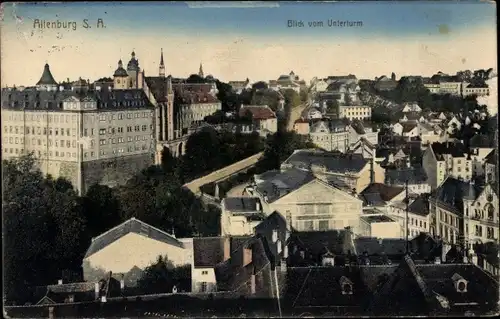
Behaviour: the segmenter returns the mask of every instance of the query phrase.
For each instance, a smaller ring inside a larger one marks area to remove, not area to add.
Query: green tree
[[[138,285],[142,292],[146,294],[169,293],[173,291],[174,286],[176,287],[178,292],[191,290],[191,270],[190,265],[176,267],[169,261],[167,256],[163,257],[159,256],[157,262],[147,267],[138,283]]]
[[[83,210],[85,216],[88,222],[87,226],[89,236],[95,237],[117,225],[122,221],[121,216],[120,203],[112,189],[107,186],[97,184],[90,187],[82,198]]]
[[[285,89],[283,93],[285,100],[285,108],[291,109],[290,110],[295,108],[302,104],[301,101],[300,97],[298,93],[292,89]]]
[[[186,83],[196,84],[199,83],[205,83],[207,82],[206,79],[201,77],[197,74],[192,74],[186,79]]]
[[[86,222],[81,203],[76,193],[69,182],[61,178],[55,180],[49,177],[44,177],[37,167],[37,162],[31,153],[14,160],[3,161],[3,186],[4,192],[2,200],[4,228],[4,264],[6,297],[8,301],[16,300],[21,302],[25,297],[27,287],[52,283],[57,280],[65,269],[77,270],[89,242],[86,233]]]
[[[259,171],[262,172],[274,169],[278,169],[283,161],[287,159],[293,152],[293,151],[298,149],[315,148],[314,144],[305,136],[299,135],[292,131],[293,132],[278,132],[267,137],[263,157],[257,165]]]

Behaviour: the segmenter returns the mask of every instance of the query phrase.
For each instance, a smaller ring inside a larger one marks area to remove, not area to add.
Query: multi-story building
[[[389,91],[393,90],[398,86],[398,82],[384,75],[378,78],[377,78],[375,82],[374,87],[377,91]]]
[[[470,153],[472,161],[473,175],[476,176],[485,176],[485,170],[487,162],[487,159],[490,154],[494,154],[495,150],[494,148],[486,147],[470,147]]]
[[[291,71],[289,75],[282,75],[276,80],[270,80],[269,83],[269,88],[276,91],[281,90],[291,89],[297,92],[298,94],[301,90],[305,90],[307,87],[306,83],[304,80],[300,80],[298,76],[292,71]]]
[[[484,167],[484,171],[485,181],[488,183],[493,183],[498,182],[498,171],[497,167],[498,163],[497,154],[496,156],[497,149],[493,152],[489,153],[489,154],[485,159]]]
[[[217,100],[216,95],[218,93],[215,82],[199,83],[185,83],[183,80],[175,79],[171,76],[166,76],[166,71],[163,56],[163,52],[161,52],[159,68],[159,75],[155,77],[145,77],[143,70],[141,78],[144,79],[142,86],[143,89],[149,99],[155,110],[155,121],[157,146],[156,153],[156,162],[159,163],[164,146],[177,148],[175,150],[171,150],[174,155],[183,155],[186,143],[182,139],[189,135],[193,127],[203,122],[205,117],[211,115],[217,111],[221,110],[221,103]]]
[[[292,155],[281,164],[281,169],[284,170],[292,168],[307,170],[313,172],[314,176],[326,182],[351,191],[359,192],[372,182],[382,183],[384,180],[385,171],[373,158],[369,160],[365,159],[361,154],[344,154],[336,152],[328,152],[316,149],[309,149],[307,150],[295,150]]]
[[[486,85],[481,85],[477,86],[469,83],[465,83],[463,87],[462,93],[463,97],[472,95],[481,96],[485,96],[489,95],[489,87]]]
[[[439,84],[439,93],[442,94],[461,95],[462,93],[462,82],[453,82],[441,81]]]
[[[97,183],[112,186],[124,183],[136,173],[152,164],[154,149],[154,128],[153,107],[142,90],[138,89],[100,87],[94,88],[84,81],[76,81],[71,90],[65,90],[63,86],[58,86],[52,75],[47,63],[41,78],[35,87],[31,87],[21,90],[13,88],[2,89],[2,121],[3,133],[2,154],[4,158],[13,157],[32,152],[37,158],[42,172],[53,176],[67,178],[79,193],[83,193],[92,185]],[[122,77],[121,72],[115,72],[115,82]]]
[[[277,118],[276,114],[269,106],[265,105],[242,105],[239,111],[239,116],[242,117],[248,116],[249,121],[251,117],[251,128],[248,132],[258,132],[260,135],[265,136],[276,133],[278,129],[277,122]]]
[[[408,190],[409,194],[423,194],[431,192],[431,186],[427,182],[427,177],[425,172],[422,167],[406,167],[404,168],[386,169],[385,183],[389,185],[398,186],[408,186]]]
[[[339,118],[346,118],[352,121],[353,120],[367,120],[371,119],[372,112],[371,107],[364,105],[342,105],[340,106],[339,107]]]
[[[261,204],[259,199],[254,197],[226,197],[221,202],[221,236],[243,236],[248,235],[252,236],[255,234],[254,229],[259,223],[265,219],[265,216],[262,210]]]
[[[434,234],[440,236],[449,243],[462,244],[468,249],[472,248],[473,244],[498,241],[499,227],[499,216],[498,195],[490,183],[484,186],[476,185],[472,182],[466,182],[449,176],[439,187],[429,201],[430,205],[430,211],[433,219],[432,224]]]
[[[315,177],[310,171],[293,168],[282,171],[269,171],[263,174],[254,176],[255,186],[246,189],[252,195],[260,198],[265,212],[269,215],[277,210],[297,231],[314,231],[341,230],[348,226],[352,227],[353,231],[357,233],[359,229],[359,218],[362,212],[362,201],[350,192],[333,186]]]
[[[431,144],[424,152],[422,160],[422,165],[425,171],[432,189],[436,189],[449,175],[461,180],[468,181],[471,179],[473,170],[472,163],[472,159],[468,151],[463,144],[464,143],[454,141],[456,142],[435,143]]]
[[[426,88],[430,91],[430,93],[434,94],[438,94],[440,91],[440,84],[438,83],[425,83],[424,86]]]
[[[370,123],[363,122],[360,120],[352,120],[349,126],[349,145],[352,146],[356,143],[363,138],[368,142],[374,145],[378,145],[378,135],[379,131],[374,129],[368,125]]]
[[[310,136],[312,142],[319,147],[327,151],[334,151],[336,150],[345,153],[349,146],[349,126],[341,120],[324,120],[322,121],[318,121],[313,124],[311,124],[309,136]]]

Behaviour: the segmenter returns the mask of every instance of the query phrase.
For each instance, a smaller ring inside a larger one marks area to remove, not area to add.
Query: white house
[[[404,104],[404,106],[402,112],[405,113],[420,113],[422,110],[417,103],[413,102],[414,103],[408,103]]]
[[[462,93],[464,97],[467,96],[473,95],[480,96],[485,96],[489,95],[489,88],[487,85],[483,86],[478,86],[468,83],[464,85]]]
[[[398,221],[375,209],[364,209],[363,212],[364,213],[360,218],[360,224],[361,232],[362,236],[378,238],[384,239],[395,238],[401,238],[401,229],[400,225]]]
[[[142,276],[144,269],[157,261],[160,255],[175,266],[180,266],[191,264],[192,258],[192,239],[178,239],[174,236],[134,218],[132,218],[93,239],[83,259],[83,272],[85,281],[98,281],[111,271],[116,280],[120,280],[122,274],[127,286],[135,286]]]
[[[239,116],[244,117],[248,114],[250,114],[252,119],[253,130],[264,136],[268,134],[274,134],[277,130],[277,117],[274,111],[272,111],[270,107],[266,105],[242,105],[239,111]]]
[[[195,293],[207,293],[217,291],[217,284],[215,274],[215,269],[216,265],[229,259],[231,251],[231,237],[195,237],[193,240],[193,260],[191,270],[191,274],[192,286],[191,291]]]
[[[221,236],[235,236],[254,235],[254,229],[261,221],[265,219],[265,215],[262,211],[260,200],[258,198],[244,197],[226,197],[221,202]]]
[[[315,78],[310,82],[312,82],[311,87],[311,91],[314,92],[325,92],[328,86],[328,83],[322,79],[319,79]]]
[[[447,132],[450,134],[452,134],[457,131],[461,129],[462,124],[459,119],[455,116],[451,116],[453,117],[447,122]]]
[[[307,118],[310,119],[319,119],[323,118],[323,113],[322,115],[321,111],[316,108],[312,107],[314,108],[310,108],[307,113]]]
[[[276,211],[286,218],[297,231],[330,230],[343,229],[348,226],[352,227],[354,231],[358,231],[359,225],[359,217],[362,212],[362,201],[352,194],[315,178],[311,172],[292,168],[281,172],[269,172],[255,177],[256,184],[253,189],[248,190],[251,195],[261,198],[265,213],[270,214]]]
[[[340,120],[327,120],[323,121],[318,121],[310,126],[310,131],[309,135],[312,142],[319,147],[327,151],[332,151],[337,150],[341,152],[345,152],[349,145],[349,135],[348,126]]]

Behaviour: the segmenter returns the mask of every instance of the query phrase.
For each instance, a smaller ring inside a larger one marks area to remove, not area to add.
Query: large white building
[[[444,143],[432,143],[425,151],[422,160],[422,165],[428,178],[428,182],[433,190],[437,188],[449,175],[461,180],[468,181],[471,179],[473,171],[472,159],[468,151],[461,142],[446,142]]]
[[[23,88],[7,88],[2,90],[2,101],[1,122],[3,134],[2,153],[3,158],[17,157],[23,154],[32,153],[36,156],[41,171],[54,177],[64,177],[70,181],[78,192],[83,193],[92,185],[97,183],[112,186],[124,183],[136,173],[152,164],[155,145],[153,107],[141,89],[94,87],[81,80],[74,83],[71,89],[66,89],[54,80],[47,63],[41,78],[35,87]],[[115,75],[115,83],[122,77],[121,63]]]
[[[441,236],[446,242],[454,244],[464,243],[469,250],[474,243],[498,242],[499,236],[499,216],[498,195],[494,187],[490,183],[484,186],[476,185],[473,183],[462,181],[452,177],[448,177],[439,187],[436,191],[435,195],[430,199],[430,210],[433,217],[433,227],[432,231],[436,235]]]
[[[345,124],[342,120],[325,120],[321,121],[318,121],[312,124],[311,123],[309,136],[310,136],[312,142],[317,146],[327,151],[334,151],[336,150],[345,153],[349,146],[349,125]]]

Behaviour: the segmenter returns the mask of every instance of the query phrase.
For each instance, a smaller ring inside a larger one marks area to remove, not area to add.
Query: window
[[[327,220],[322,220],[320,221],[319,222],[319,231],[324,231],[329,230],[329,221]]]
[[[106,133],[106,129],[100,129],[99,131],[99,135],[105,135]]]
[[[88,136],[88,129],[84,129],[84,133],[83,136]]]
[[[99,142],[100,145],[105,145],[106,144],[106,140],[105,139],[101,139]]]
[[[99,114],[99,120],[102,121],[106,121],[106,115],[105,114],[101,114],[100,116]]]
[[[310,214],[314,214],[314,206],[312,205],[300,205],[299,211],[300,209],[301,214],[310,215]]]
[[[314,225],[313,221],[304,221],[304,230],[307,231],[313,231],[314,229]]]
[[[207,290],[207,282],[202,282],[201,285],[201,292],[207,292],[208,288]]]
[[[118,119],[121,120],[123,119],[123,114],[121,113],[118,114]]]
[[[208,275],[208,271],[202,271],[202,275]]]
[[[56,136],[59,135],[59,129],[57,128],[55,128],[55,134]]]
[[[117,131],[118,129],[118,133],[123,133],[123,127],[118,127]]]

